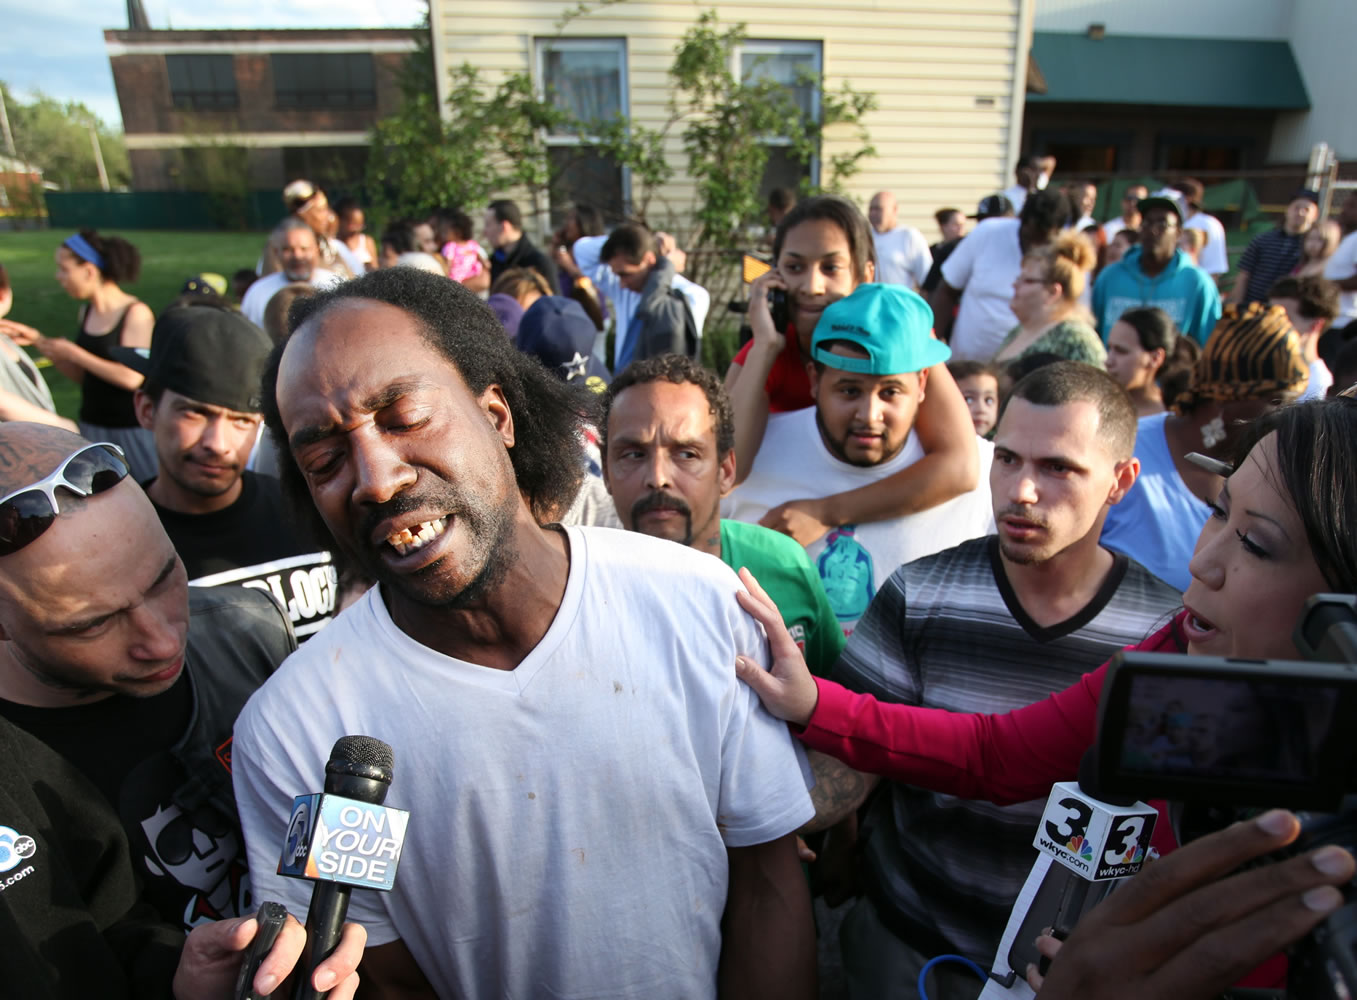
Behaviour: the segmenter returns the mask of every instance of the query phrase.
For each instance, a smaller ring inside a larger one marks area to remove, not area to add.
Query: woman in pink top
[[[1190,564],[1192,580],[1179,615],[1135,650],[1258,659],[1298,659],[1291,634],[1306,599],[1318,592],[1357,593],[1357,530],[1351,513],[1357,506],[1357,398],[1335,397],[1285,407],[1255,420],[1241,445],[1240,459],[1218,493]],[[881,702],[810,674],[774,607],[746,571],[741,573],[752,592],[739,594],[740,603],[768,629],[774,663],[767,673],[752,660],[741,656],[735,668],[773,714],[801,728],[796,734],[806,746],[834,756],[858,769],[947,794],[1008,804],[1046,796],[1053,782],[1076,779],[1081,756],[1095,741],[1098,705],[1106,664],[1068,688],[1032,705],[1001,715],[966,714]]]

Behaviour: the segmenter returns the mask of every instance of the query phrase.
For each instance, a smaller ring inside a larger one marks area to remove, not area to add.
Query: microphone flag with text
[[[353,887],[392,891],[410,813],[383,805],[393,777],[394,755],[390,745],[367,736],[345,736],[336,742],[326,767],[324,792],[295,797],[277,873],[315,882],[306,921],[308,953],[299,967],[305,972],[294,995],[295,1000],[312,1000],[324,996],[309,985],[316,966],[336,949]]]

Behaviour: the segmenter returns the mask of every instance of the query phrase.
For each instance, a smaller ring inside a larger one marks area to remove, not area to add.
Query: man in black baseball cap
[[[188,572],[191,585],[239,584],[270,592],[287,612],[300,639],[327,623],[336,605],[336,574],[329,551],[285,525],[278,480],[246,470],[262,421],[259,402],[260,377],[272,345],[266,334],[234,310],[208,303],[171,308],[156,323],[149,353],[126,352],[123,361],[146,376],[134,399],[139,423],[152,432],[160,463],[158,476],[143,485]]]
[[[941,281],[941,269],[944,263],[966,236],[964,235],[942,242],[931,247],[933,258],[932,265],[920,291],[927,294],[933,293]],[[983,197],[978,204],[976,213],[966,217],[973,220],[982,221],[986,219],[1012,217],[1015,213],[1013,203],[1002,192]]]
[[[989,218],[1006,217],[1012,217],[1015,213],[1014,203],[1005,195],[1001,193],[983,197],[978,204],[976,213],[967,217],[974,220],[981,221]]]

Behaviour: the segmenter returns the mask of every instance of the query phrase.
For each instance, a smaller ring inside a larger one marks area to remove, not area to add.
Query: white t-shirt
[[[767,639],[735,601],[739,580],[719,559],[668,541],[604,528],[567,528],[570,566],[564,598],[545,636],[514,670],[502,671],[452,659],[419,644],[395,626],[376,587],[290,658],[251,699],[236,724],[233,751],[234,782],[256,898],[283,901],[294,914],[305,914],[312,886],[275,874],[294,795],[320,790],[332,745],[340,735],[364,733],[394,747],[394,779],[386,804],[412,813],[393,892],[353,892],[348,918],[366,925],[370,947],[402,939],[438,994],[475,1000],[508,997],[714,997],[728,879],[727,849],[772,841],[800,827],[813,816],[804,754],[733,671],[737,652],[767,661]]]
[[[1329,368],[1322,359],[1317,358],[1308,363],[1309,375],[1306,387],[1300,398],[1303,401],[1325,398],[1329,389],[1333,384],[1334,378]]]
[[[1357,232],[1346,235],[1326,264],[1323,273],[1323,277],[1330,280],[1344,280],[1357,276]],[[1339,314],[1331,324],[1333,328],[1342,328],[1357,318],[1357,290],[1340,292]]]
[[[268,303],[276,292],[292,282],[283,272],[278,271],[260,278],[250,285],[241,301],[241,311],[244,316],[262,329]],[[318,289],[327,289],[339,283],[342,279],[336,274],[324,268],[316,267],[313,271],[309,284]]]
[[[1208,239],[1200,254],[1199,266],[1209,274],[1214,276],[1227,273],[1229,269],[1225,230],[1222,223],[1216,218],[1204,212],[1198,212],[1182,222],[1184,228],[1199,229],[1207,233]]]
[[[995,531],[989,483],[993,444],[978,438],[980,469],[978,488],[933,508],[890,520],[840,526],[806,548],[845,633],[850,633],[878,590],[900,565]],[[898,455],[877,466],[856,466],[838,459],[824,446],[816,422],[815,407],[771,415],[748,478],[722,504],[723,517],[754,523],[772,508],[788,501],[829,496],[869,485],[904,469],[923,457],[923,450],[912,430]]]
[[[916,291],[924,282],[932,265],[932,256],[926,239],[918,229],[910,226],[902,226],[885,233],[872,232],[876,255],[876,280],[881,283],[903,285]]]
[[[614,358],[603,360],[611,367],[622,354],[622,350],[636,309],[641,299],[640,293],[624,288],[608,264],[600,262],[599,256],[607,235],[580,238],[572,247],[572,255],[580,272],[589,278],[599,290],[612,304],[615,322]],[[705,288],[690,281],[680,274],[674,274],[672,288],[680,292],[687,302],[700,336],[710,307],[710,294]]]
[[[1103,224],[1102,231],[1106,242],[1110,242],[1117,233],[1128,228],[1126,222],[1122,217],[1118,216]]]
[[[1025,203],[1028,193],[1027,189],[1016,183],[1002,192],[1005,197],[1007,197],[1013,206],[1015,215],[1020,214]]]
[[[364,275],[366,261],[362,258],[367,255],[366,244],[361,255],[345,244],[341,239],[330,239],[330,243],[336,252],[355,277]]]
[[[950,340],[953,360],[991,361],[1005,337],[1019,321],[1009,306],[1013,293],[1013,283],[1020,273],[1022,256],[1019,240],[1020,220],[1012,217],[983,220],[958,245],[941,267],[942,277],[951,287],[964,291]]]

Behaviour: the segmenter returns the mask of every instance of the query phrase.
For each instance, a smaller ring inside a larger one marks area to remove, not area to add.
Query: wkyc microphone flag
[[[1062,782],[1054,784],[1032,845],[1085,879],[1096,881],[1128,877],[1139,871],[1145,859],[1158,815],[1154,809],[1141,801],[1129,806],[1118,806],[1095,799],[1082,791],[1077,782]]]
[[[324,793],[296,796],[278,869],[280,875],[317,881],[329,881],[359,888],[389,891],[394,887],[397,868],[409,818],[407,811]]]

